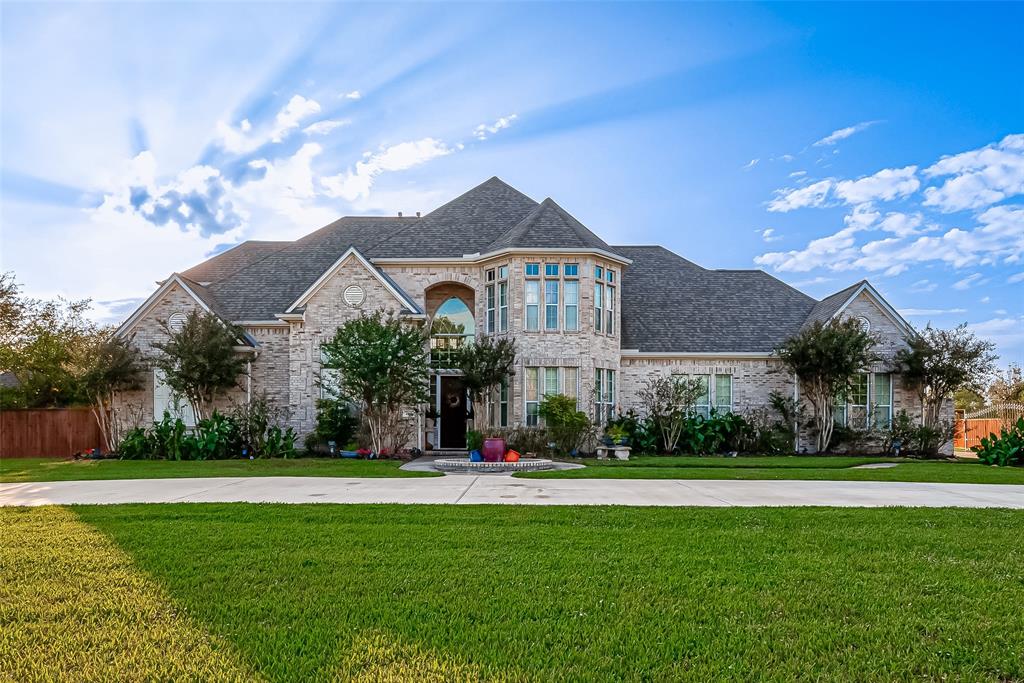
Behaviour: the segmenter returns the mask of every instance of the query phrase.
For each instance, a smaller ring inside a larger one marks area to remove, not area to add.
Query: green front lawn
[[[389,460],[365,460],[334,458],[266,459],[248,460],[178,461],[138,460],[62,460],[50,458],[0,458],[0,482],[32,482],[78,480],[208,477],[276,476],[371,477],[398,477],[439,476],[439,474],[403,471],[399,469],[401,462]]]
[[[641,456],[627,461],[587,459],[580,461],[587,466],[582,469],[515,474],[515,477],[571,479],[731,479],[754,480],[766,479],[789,480],[890,481],[915,482],[1014,484],[1024,484],[1024,467],[990,467],[973,460],[956,461],[923,461],[895,458],[849,457],[841,456],[793,456],[747,457]],[[850,469],[855,466],[869,463],[899,463],[896,467],[881,469]]]
[[[0,524],[10,542],[0,544],[0,569],[15,580],[0,582],[0,619],[9,637],[0,638],[0,680],[103,680],[127,676],[140,680],[650,680],[1024,680],[1024,512],[989,510],[558,508],[529,507],[189,505],[0,509]]]

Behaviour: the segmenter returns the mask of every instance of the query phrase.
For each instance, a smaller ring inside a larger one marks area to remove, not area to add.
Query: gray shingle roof
[[[550,198],[546,198],[517,223],[484,249],[485,252],[508,248],[563,248],[600,249],[611,252],[611,247]]]
[[[250,240],[239,244],[187,270],[181,272],[182,275],[196,282],[204,282],[211,283],[225,278],[288,246],[292,242],[282,241],[264,241]]]
[[[808,322],[829,319],[861,283],[817,301],[760,270],[707,270],[659,246],[610,246],[549,198],[539,204],[495,176],[423,217],[344,217],[294,242],[246,242],[182,273],[191,288],[217,313],[230,320],[270,320],[285,310],[351,247],[368,258],[445,258],[512,247],[600,249],[625,257],[634,263],[623,269],[620,308],[622,315],[622,348],[651,352],[697,353],[769,352]]]
[[[273,320],[276,313],[282,313],[350,247],[354,247],[368,257],[373,255],[373,247],[418,220],[413,218],[345,217],[292,243],[233,275],[210,285],[207,289],[220,303],[227,316],[234,320]]]
[[[413,224],[378,245],[367,257],[426,258],[460,257],[466,254],[481,252],[538,206],[536,202],[496,177],[493,177],[444,205],[427,214]]]
[[[621,308],[622,320],[622,348],[651,352],[703,353],[750,352],[770,352],[788,336],[799,329],[815,304],[815,300],[760,270],[707,270],[659,246],[613,246],[614,251],[634,261],[622,274]]]
[[[867,281],[862,280],[840,291],[826,297],[817,303],[807,317],[804,326],[812,325],[815,322],[826,322],[832,318],[835,314],[846,302],[860,286]]]

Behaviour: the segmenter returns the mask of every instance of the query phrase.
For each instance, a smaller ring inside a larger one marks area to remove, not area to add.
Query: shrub
[[[972,448],[982,463],[1001,466],[1018,465],[1024,465],[1024,417],[1020,417],[1014,424],[1002,428],[998,436],[992,435],[981,438],[981,445]]]
[[[619,416],[608,421],[606,429],[621,428],[625,433],[630,445],[636,453],[653,454],[658,452],[659,439],[658,430],[651,419],[641,417],[631,408]]]
[[[123,436],[118,448],[118,453],[122,459],[146,459],[151,458],[154,450],[150,436],[144,428],[140,427],[136,427],[127,431]]]
[[[483,444],[483,436],[481,432],[473,430],[468,430],[466,433],[466,439],[467,449],[471,451],[481,449]]]
[[[505,440],[507,448],[514,450],[523,454],[532,453],[540,455],[548,452],[551,439],[548,429],[541,427],[517,427],[494,430],[495,436]]]
[[[307,450],[321,453],[329,453],[329,442],[333,441],[337,449],[345,449],[357,439],[359,427],[359,420],[353,413],[349,403],[343,400],[331,399],[322,399],[317,402],[317,416],[315,430],[305,438],[305,445]]]
[[[577,399],[560,394],[546,395],[540,403],[538,408],[539,414],[544,420],[551,440],[558,451],[564,454],[574,454],[578,452],[589,436],[592,429],[591,422],[585,413],[577,409]]]

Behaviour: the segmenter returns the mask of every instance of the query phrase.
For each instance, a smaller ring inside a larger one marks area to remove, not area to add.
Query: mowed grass
[[[571,479],[702,479],[888,481],[913,482],[1011,484],[1024,484],[1024,467],[990,467],[973,460],[949,461],[923,461],[893,458],[822,456],[720,457],[671,456],[641,456],[627,461],[586,459],[582,461],[587,467],[580,469],[515,474],[515,477]],[[851,469],[856,466],[870,463],[898,463],[896,467],[873,469]]]
[[[113,541],[110,552],[130,555],[136,569],[178,605],[175,615],[205,632],[209,642],[230,645],[232,671],[252,671],[269,680],[857,680],[1024,680],[1024,512],[938,509],[684,509],[397,506],[290,506],[233,504],[74,507],[77,517]],[[4,624],[25,624],[61,583],[78,564],[78,541],[66,542],[62,528],[47,521],[67,513],[49,508],[0,511],[3,526],[35,540],[4,547],[26,585],[5,607]],[[103,633],[108,615],[68,609],[17,642],[42,667],[71,649],[82,628]],[[118,634],[115,643],[155,657],[148,628]],[[98,572],[92,580],[95,592],[114,595],[122,580]]]
[[[161,478],[273,476],[370,477],[398,477],[441,476],[434,473],[412,472],[399,469],[401,462],[390,460],[370,460],[327,458],[189,461],[138,460],[70,460],[47,458],[0,458],[0,482],[27,482]]]

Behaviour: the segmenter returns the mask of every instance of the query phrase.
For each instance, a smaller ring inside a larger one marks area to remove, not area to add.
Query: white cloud
[[[768,210],[774,212],[787,212],[806,207],[817,207],[823,205],[833,184],[832,180],[826,179],[801,188],[786,188],[775,192],[775,198],[768,203]]]
[[[923,221],[923,217],[920,213],[910,214],[895,212],[890,212],[886,216],[879,224],[879,228],[900,237],[904,237],[920,233],[919,229]]]
[[[489,135],[496,133],[501,130],[508,128],[518,118],[518,114],[509,114],[511,115],[501,117],[491,124],[482,123],[476,126],[473,131],[473,136],[479,140],[486,140]]]
[[[302,120],[322,111],[319,102],[295,94],[277,114],[271,124],[255,128],[248,119],[242,120],[236,128],[223,121],[218,121],[215,127],[215,141],[227,152],[239,154],[250,152],[269,142],[281,142],[287,134],[299,127]]]
[[[956,282],[952,286],[953,289],[962,291],[968,289],[977,283],[983,276],[979,273],[974,273]]]
[[[280,142],[285,133],[299,126],[300,122],[305,118],[321,111],[320,105],[314,100],[306,98],[300,95],[294,95],[288,103],[277,115],[275,119],[275,126],[270,139],[275,142]]]
[[[326,195],[332,197],[338,197],[351,201],[368,196],[377,176],[386,172],[405,170],[452,153],[453,149],[440,140],[428,137],[417,141],[405,142],[383,148],[375,153],[364,153],[364,160],[357,162],[353,168],[343,173],[322,178],[321,183]]]
[[[339,94],[337,98],[341,99],[358,100],[362,98],[362,93],[358,90],[352,90],[354,91],[344,92]]]
[[[773,242],[782,239],[782,236],[775,234],[775,228],[768,228],[761,231],[761,236],[764,242]]]
[[[834,234],[829,236],[812,240],[805,249],[785,252],[771,252],[755,257],[754,262],[759,265],[772,267],[779,271],[804,272],[823,266],[850,259],[849,253],[855,242],[854,234],[859,230],[855,227],[846,227]]]
[[[325,135],[340,127],[350,125],[351,121],[346,119],[334,120],[329,119],[316,122],[303,129],[303,132],[309,135]]]
[[[938,286],[938,284],[931,282],[927,279],[922,279],[914,282],[910,287],[910,292],[921,293],[926,293],[934,291]]]
[[[758,164],[760,160],[759,158],[752,159],[746,164],[741,167],[741,170],[750,170]]]
[[[936,207],[945,213],[967,209],[976,209],[996,203],[1010,196],[1024,193],[1024,134],[1007,135],[998,143],[988,145],[982,148],[945,157],[922,172],[929,177],[939,177],[952,176],[940,186],[926,188],[924,205]]]
[[[800,171],[795,171],[787,175],[791,178],[798,178],[806,175],[808,173],[807,172],[803,170],[798,170]]]
[[[834,279],[822,276],[816,276],[816,277],[791,283],[792,287],[801,287],[820,284],[830,282]]]
[[[1024,272],[1020,272],[1010,276],[1007,280],[1007,283],[1013,284],[1016,283],[1024,282]]]
[[[899,169],[884,169],[872,175],[855,180],[846,180],[835,183],[834,194],[849,204],[858,204],[871,201],[881,200],[888,201],[911,194],[920,187],[920,182],[916,177],[917,166],[909,166]]]
[[[990,303],[991,299],[991,297],[987,296],[985,296],[980,299],[980,303]]]
[[[857,229],[858,231],[867,229],[875,223],[880,216],[880,212],[876,211],[871,203],[865,203],[854,207],[853,211],[844,218],[844,223],[848,226]]]
[[[836,130],[827,136],[813,143],[813,146],[830,146],[835,144],[841,140],[848,138],[855,134],[864,130],[880,122],[877,121],[866,121],[847,127]]]
[[[962,308],[940,309],[905,308],[898,311],[903,315],[908,317],[929,316],[957,314],[962,314],[967,312],[967,310]]]
[[[1019,346],[1024,344],[1024,316],[1006,317],[996,318],[968,325],[968,329],[980,337],[993,341],[1001,348]]]

